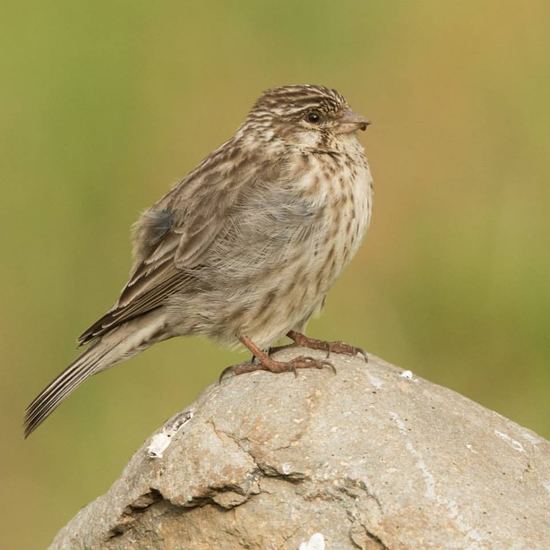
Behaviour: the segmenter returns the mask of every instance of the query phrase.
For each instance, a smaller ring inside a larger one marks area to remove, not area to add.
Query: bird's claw
[[[327,353],[327,357],[329,357],[331,352],[353,356],[361,355],[368,364],[368,355],[362,348],[351,345],[341,341],[334,341],[332,342],[327,342],[328,346]]]
[[[336,369],[333,363],[327,360],[321,360],[308,356],[300,356],[288,362],[292,363],[298,360],[298,364],[294,364],[293,372],[297,375],[297,368],[315,368],[319,369],[328,368],[336,375],[337,373]]]
[[[234,371],[235,367],[235,365],[231,365],[223,369],[218,379],[218,384],[221,384],[225,378],[228,374],[229,373]]]

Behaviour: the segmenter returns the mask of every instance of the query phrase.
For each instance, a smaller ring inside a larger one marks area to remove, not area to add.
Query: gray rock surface
[[[58,549],[297,549],[315,533],[323,534],[326,550],[359,548],[420,549],[550,549],[550,443],[526,429],[452,391],[416,377],[403,376],[402,371],[371,355],[368,365],[360,358],[332,356],[338,374],[327,369],[275,375],[263,371],[229,378],[208,388],[187,411],[168,422],[163,431],[171,433],[181,424],[161,458],[151,458],[147,450],[150,440],[137,452],[110,490],[78,513],[57,535],[51,548]],[[286,349],[277,357],[286,358],[301,351]]]

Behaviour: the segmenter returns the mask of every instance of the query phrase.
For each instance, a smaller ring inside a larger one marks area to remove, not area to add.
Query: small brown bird
[[[25,436],[29,435],[76,387],[90,377],[164,340],[181,335],[203,334],[229,346],[244,344],[256,360],[234,369],[235,375],[258,369],[281,372],[327,364],[304,356],[284,363],[269,356],[270,345],[286,335],[302,346],[354,354],[361,350],[340,342],[323,342],[302,335],[307,320],[322,307],[328,290],[356,252],[368,227],[372,204],[372,180],[364,151],[357,138],[357,130],[365,130],[369,122],[352,111],[343,96],[333,89],[314,85],[292,85],[269,90],[263,93],[233,137],[217,149],[139,218],[133,229],[133,265],[129,279],[114,307],[83,333],[78,342],[90,346],[34,399],[25,412]]]

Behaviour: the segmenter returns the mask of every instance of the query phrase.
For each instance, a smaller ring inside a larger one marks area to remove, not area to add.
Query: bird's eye
[[[306,117],[307,121],[313,124],[319,124],[321,121],[321,115],[319,111],[315,110],[312,110],[307,112]]]

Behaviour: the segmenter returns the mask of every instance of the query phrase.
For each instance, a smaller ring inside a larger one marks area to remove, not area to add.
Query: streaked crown
[[[264,92],[256,102],[250,114],[254,119],[263,115],[276,116],[287,118],[300,118],[306,112],[312,109],[317,109],[328,115],[340,112],[349,107],[345,99],[338,91],[323,86],[305,84],[307,85],[291,85],[270,89]]]

